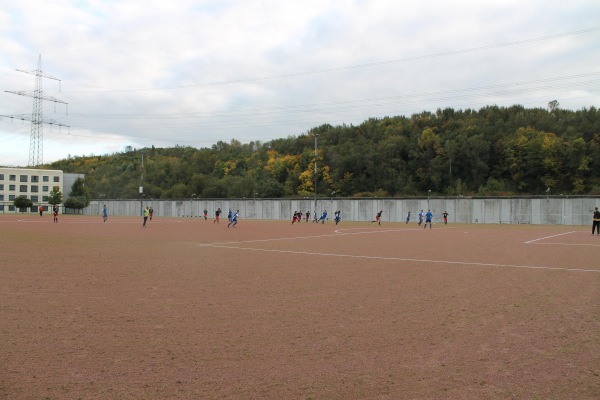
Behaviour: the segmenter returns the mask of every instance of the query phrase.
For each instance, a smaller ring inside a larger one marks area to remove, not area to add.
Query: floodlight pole
[[[316,215],[317,209],[317,154],[318,156],[317,149],[317,138],[318,136],[315,132],[315,144],[314,165],[314,212]]]
[[[143,193],[144,169],[144,154],[142,150],[141,155],[141,178],[139,190],[140,196],[140,215],[142,216],[144,215],[143,204]]]

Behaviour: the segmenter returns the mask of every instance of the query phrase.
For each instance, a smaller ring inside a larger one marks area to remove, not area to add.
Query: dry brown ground
[[[62,216],[56,225],[51,216],[0,216],[0,399],[572,399],[600,399],[600,237],[592,237],[587,227],[436,225],[431,230],[403,224],[334,223],[290,225],[289,221],[254,221],[241,219],[236,229],[198,219],[178,220],[157,217],[143,230],[140,219],[111,217],[105,225],[100,217]]]

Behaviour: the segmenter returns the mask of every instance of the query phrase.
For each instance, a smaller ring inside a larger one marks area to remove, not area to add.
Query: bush
[[[76,198],[68,198],[68,199],[64,201],[63,205],[67,208],[74,209],[82,209],[86,206],[84,201],[80,199]]]

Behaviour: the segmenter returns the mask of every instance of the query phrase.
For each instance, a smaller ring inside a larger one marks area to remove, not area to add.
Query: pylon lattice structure
[[[42,69],[41,58],[40,54],[38,62],[37,70],[27,71],[17,69],[17,71],[31,74],[36,76],[35,87],[34,92],[26,91],[5,91],[9,93],[26,96],[34,98],[33,107],[31,116],[25,115],[0,115],[3,117],[14,118],[29,121],[31,122],[31,132],[28,165],[34,167],[43,164],[43,128],[44,124],[55,125],[59,127],[65,127],[69,128],[69,126],[50,119],[45,119],[43,115],[43,101],[50,101],[67,105],[68,108],[68,103],[51,96],[45,96],[43,92],[42,83],[43,78],[53,79],[59,81],[59,92],[60,90],[60,79],[54,77],[44,73]]]

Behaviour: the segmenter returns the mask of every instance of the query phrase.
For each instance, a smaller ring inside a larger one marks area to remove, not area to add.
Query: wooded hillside
[[[283,138],[264,143],[219,142],[210,148],[181,147],[132,149],[111,155],[69,157],[46,166],[68,172],[86,174],[85,183],[94,198],[139,198],[138,187],[143,183],[145,196],[149,198],[187,198],[191,197],[220,198],[314,196],[315,134],[318,141],[317,161],[318,195],[354,197],[363,196],[410,196],[430,193],[440,195],[497,195],[542,194],[549,188],[552,194],[600,194],[600,112],[595,107],[574,111],[551,107],[528,109],[518,105],[510,107],[489,106],[478,110],[439,109],[436,113],[425,112],[407,117],[401,116],[370,119],[357,126],[319,126],[302,135]]]

